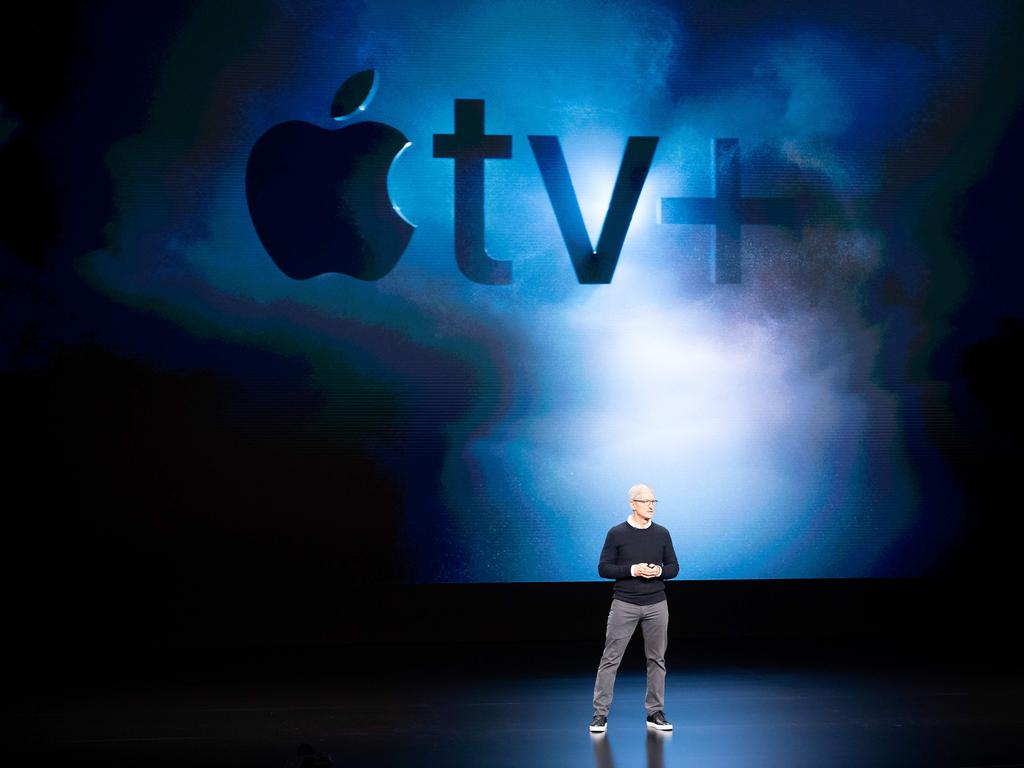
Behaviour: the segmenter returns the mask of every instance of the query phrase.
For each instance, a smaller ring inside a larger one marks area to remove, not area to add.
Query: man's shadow
[[[664,747],[665,741],[671,738],[671,733],[648,729],[646,737],[647,768],[664,768]],[[607,733],[590,734],[594,752],[595,768],[614,768],[614,762],[610,739]]]

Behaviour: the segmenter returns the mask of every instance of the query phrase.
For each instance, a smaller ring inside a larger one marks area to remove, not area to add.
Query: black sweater
[[[650,605],[666,599],[664,580],[678,576],[679,566],[668,529],[653,522],[648,528],[642,529],[635,528],[626,521],[609,529],[600,557],[598,572],[602,578],[616,579],[613,598],[639,605]],[[648,563],[662,566],[662,574],[659,578],[649,579],[630,576],[631,565],[638,563]]]

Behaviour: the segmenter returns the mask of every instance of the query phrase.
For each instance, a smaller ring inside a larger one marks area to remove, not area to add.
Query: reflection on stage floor
[[[580,670],[567,674],[519,674],[496,668],[429,671],[428,665],[411,674],[349,675],[306,670],[303,674],[260,675],[257,669],[222,677],[211,671],[155,681],[129,680],[110,686],[70,686],[58,697],[36,689],[27,696],[18,714],[19,752],[53,765],[162,766],[299,766],[298,745],[308,744],[307,767],[320,755],[336,766],[492,766],[499,768],[532,766],[661,767],[666,766],[986,766],[1024,765],[1024,686],[1020,678],[986,673],[821,668],[721,667],[687,668],[677,663],[668,680],[666,713],[675,726],[673,732],[654,732],[645,726],[643,675],[631,671],[620,672],[606,735],[588,733],[593,676]],[[366,659],[367,667],[387,659]]]

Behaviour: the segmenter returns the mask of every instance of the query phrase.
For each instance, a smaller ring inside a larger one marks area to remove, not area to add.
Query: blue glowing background
[[[160,34],[116,42],[133,20],[108,11],[75,21],[96,32],[73,87],[67,125],[94,126],[82,139],[110,179],[109,209],[89,210],[91,176],[69,161],[53,238],[34,267],[30,257],[10,260],[8,372],[51,366],[67,347],[85,346],[160,375],[210,383],[203,424],[235,445],[257,444],[292,467],[316,455],[315,489],[300,471],[281,474],[273,505],[242,489],[244,511],[230,502],[239,484],[266,490],[275,479],[237,464],[219,483],[218,462],[232,463],[230,451],[179,461],[173,415],[160,421],[147,398],[139,416],[158,449],[146,471],[157,517],[248,536],[304,535],[321,541],[325,556],[352,548],[384,548],[390,576],[416,582],[592,580],[605,531],[627,515],[626,489],[636,481],[651,484],[661,501],[656,519],[672,531],[686,579],[892,576],[926,574],[956,550],[968,502],[945,449],[961,440],[950,380],[965,308],[988,303],[992,318],[1020,313],[997,296],[979,300],[971,246],[957,229],[963,196],[998,165],[999,143],[1019,104],[1020,74],[991,71],[1020,22],[1012,5],[767,2],[754,5],[574,0],[427,4],[393,0],[372,3],[268,4],[186,4],[168,9]],[[333,274],[295,282],[278,271],[257,237],[244,198],[245,163],[255,141],[274,124],[299,119],[333,130],[331,99],[347,76],[376,68],[380,87],[363,117],[399,128],[411,142],[390,170],[390,197],[416,231],[397,268],[376,283]],[[527,139],[533,133],[559,136],[592,242],[596,242],[628,136],[658,136],[660,141],[611,285],[578,284]],[[827,202],[843,216],[802,227],[749,226],[742,229],[742,283],[717,285],[708,279],[714,228],[658,223],[659,199],[712,195],[712,141],[739,139],[744,197],[802,196]],[[490,256],[513,264],[511,286],[477,285],[460,274],[453,257],[454,163],[431,155],[433,135],[451,133],[456,98],[484,99],[487,133],[512,135],[512,158],[486,162],[486,241]],[[5,104],[2,141],[19,153],[20,117],[15,103]],[[119,54],[138,64],[137,82],[120,71]],[[73,240],[91,214],[98,234]],[[57,127],[40,144],[62,153]],[[56,313],[32,291],[63,298]],[[103,129],[123,112],[132,113],[122,129]],[[360,536],[346,539],[351,518],[361,518]],[[11,236],[7,254],[30,254]],[[102,83],[133,86],[111,95]]]

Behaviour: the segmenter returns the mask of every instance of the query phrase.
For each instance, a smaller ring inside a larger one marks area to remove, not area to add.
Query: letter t
[[[472,281],[483,284],[507,284],[511,282],[512,266],[510,262],[491,259],[485,250],[484,179],[484,159],[511,159],[511,135],[484,135],[484,100],[455,99],[455,134],[434,134],[433,153],[434,158],[451,158],[455,160],[454,182],[455,186],[454,211],[455,260],[463,274]]]

